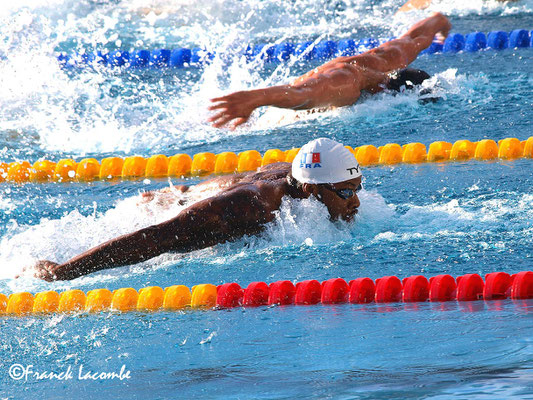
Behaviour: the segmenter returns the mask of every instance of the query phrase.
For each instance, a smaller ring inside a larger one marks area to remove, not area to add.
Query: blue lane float
[[[509,47],[512,48],[520,48],[529,47],[530,45],[530,39],[531,33],[526,30],[515,30],[510,33],[509,38]]]
[[[487,38],[487,47],[499,50],[507,48],[509,43],[509,36],[507,32],[501,31],[492,31],[494,32],[490,32]]]
[[[468,52],[474,52],[478,51],[487,47],[487,40],[486,35],[482,32],[473,32],[466,35],[465,42],[465,46],[464,50]]]
[[[178,48],[176,49],[158,49],[150,51],[145,49],[134,50],[130,51],[116,50],[106,53],[99,51],[93,53],[77,54],[70,55],[62,53],[56,57],[62,66],[74,68],[98,64],[114,67],[129,67],[140,68],[153,67],[157,68],[168,67],[180,68],[192,66],[199,66],[214,59],[215,53],[201,48]],[[387,38],[379,40],[374,38],[366,38],[361,40],[343,39],[338,41],[326,40],[318,42],[308,41],[298,43],[284,42],[276,44],[258,44],[253,46],[249,45],[243,54],[248,61],[261,61],[265,63],[274,63],[287,61],[294,57],[304,61],[323,61],[339,56],[352,56],[376,47],[395,38]],[[420,54],[451,53],[456,53],[460,51],[473,52],[485,49],[491,49],[500,50],[508,48],[520,48],[533,47],[533,31],[518,29],[510,32],[500,31],[492,31],[486,35],[482,32],[471,32],[464,36],[458,33],[450,34],[443,44],[435,42]]]
[[[448,36],[445,41],[443,47],[443,52],[450,52],[455,53],[460,51],[464,49],[465,47],[465,39],[463,35],[456,33]]]

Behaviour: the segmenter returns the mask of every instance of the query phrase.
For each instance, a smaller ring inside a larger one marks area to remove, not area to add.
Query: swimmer
[[[432,0],[409,0],[397,11],[400,12],[406,12],[414,10],[422,10],[428,8],[432,4]],[[497,0],[495,1],[504,2],[515,2],[520,0]]]
[[[277,163],[264,166],[257,171],[226,177],[216,178],[210,182],[219,182],[225,188],[214,196],[200,201],[183,210],[172,219],[108,241],[62,264],[49,261],[39,261],[35,267],[37,271],[35,276],[48,281],[73,279],[100,270],[138,263],[168,252],[189,252],[240,238],[245,235],[260,234],[265,224],[273,221],[284,197],[300,199],[312,197],[323,203],[327,207],[331,220],[351,221],[358,210],[360,203],[357,193],[362,187],[362,175],[356,159],[342,144],[326,138],[311,141],[302,147],[292,163]]]
[[[430,46],[436,36],[439,41],[444,41],[452,27],[449,20],[441,13],[434,13],[429,17],[416,23],[407,33],[376,48],[359,55],[338,57],[316,68],[295,80],[292,84],[242,91],[211,99],[214,104],[208,108],[216,113],[208,119],[217,128],[228,126],[234,129],[247,121],[254,110],[262,106],[270,106],[297,110],[347,106],[355,103],[363,92],[376,93],[388,88],[393,79],[391,76],[404,69],[415,60],[419,53]],[[418,82],[422,76],[417,74]],[[413,69],[409,74],[413,76]]]

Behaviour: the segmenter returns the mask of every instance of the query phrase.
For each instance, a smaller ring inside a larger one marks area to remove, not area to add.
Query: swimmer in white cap
[[[237,92],[210,100],[214,103],[209,109],[215,112],[209,119],[214,127],[229,127],[234,128],[246,122],[255,109],[264,106],[268,106],[298,110],[348,106],[354,104],[363,92],[378,93],[385,89],[394,90],[403,86],[407,87],[419,84],[430,76],[426,72],[405,68],[415,60],[420,52],[430,46],[436,35],[438,40],[443,42],[452,27],[449,20],[441,13],[433,13],[431,16],[413,25],[404,35],[359,55],[338,57],[308,72],[290,84]]]
[[[254,172],[216,178],[199,185],[215,183],[224,189],[216,195],[198,202],[185,209],[172,219],[108,241],[62,264],[40,260],[35,267],[37,277],[47,280],[68,280],[103,269],[138,263],[168,252],[188,252],[261,232],[265,224],[273,221],[284,197],[301,198],[313,197],[327,206],[331,219],[352,220],[360,205],[357,193],[362,187],[362,176],[359,165],[351,152],[338,142],[325,138],[311,141],[302,147],[292,163],[276,163],[265,166]]]

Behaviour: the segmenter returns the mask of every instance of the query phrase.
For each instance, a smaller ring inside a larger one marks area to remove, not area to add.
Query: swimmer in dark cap
[[[401,86],[415,85],[430,77],[422,71],[405,69],[410,63],[414,61],[420,52],[430,46],[436,35],[438,40],[443,41],[447,36],[451,27],[449,20],[441,13],[434,13],[430,17],[416,23],[407,33],[376,48],[355,56],[338,57],[296,79],[292,84],[238,92],[212,99],[213,105],[209,108],[216,113],[208,119],[214,127],[230,126],[234,128],[246,122],[255,109],[262,106],[272,106],[297,110],[347,106],[355,103],[363,91],[374,93],[380,92],[385,89],[398,90]]]
[[[187,252],[204,248],[246,236],[260,233],[266,223],[273,221],[284,197],[301,198],[312,197],[326,205],[332,220],[339,219],[350,221],[357,212],[360,202],[357,194],[361,188],[362,173],[356,159],[342,144],[326,138],[312,140],[302,147],[292,163],[278,163],[267,165],[254,172],[221,177],[202,183],[219,186],[222,190],[218,194],[189,206],[172,219],[108,241],[62,264],[44,260],[37,263],[35,267],[37,277],[48,281],[73,279],[99,270],[138,263],[168,252]]]

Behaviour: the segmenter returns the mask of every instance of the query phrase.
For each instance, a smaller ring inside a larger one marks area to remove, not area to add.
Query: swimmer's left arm
[[[168,252],[186,252],[204,248],[245,235],[260,232],[263,224],[273,219],[273,205],[269,202],[264,202],[254,189],[243,189],[230,192],[201,201],[184,210],[175,218],[108,241],[62,264],[58,264],[48,261],[42,261],[37,264],[37,277],[50,281],[55,280],[68,280],[100,270],[138,263]]]

